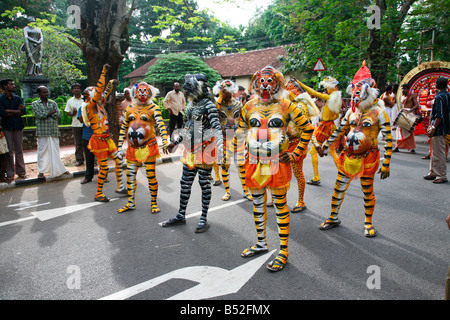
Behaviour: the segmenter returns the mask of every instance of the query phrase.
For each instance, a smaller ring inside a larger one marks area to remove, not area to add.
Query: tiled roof
[[[220,56],[216,56],[203,59],[210,67],[218,72],[223,78],[231,77],[252,75],[257,71],[269,65],[275,68],[279,68],[282,64],[279,59],[280,56],[287,56],[284,47],[280,46],[276,47],[244,52],[246,53],[237,53]]]
[[[130,73],[124,76],[124,78],[132,78],[141,77],[145,75],[148,71],[149,67],[150,67],[156,63],[157,59],[158,58],[154,58],[152,59],[143,65],[136,69]]]
[[[224,78],[240,76],[247,76],[252,75],[257,71],[268,65],[272,66],[275,68],[279,68],[282,64],[279,59],[280,56],[286,56],[286,52],[284,46],[277,46],[279,47],[274,47],[250,51],[242,53],[236,53],[219,56],[210,57],[204,59],[205,63],[218,72]],[[154,58],[123,77],[128,78],[142,77],[148,72],[148,68],[157,62],[157,58]]]

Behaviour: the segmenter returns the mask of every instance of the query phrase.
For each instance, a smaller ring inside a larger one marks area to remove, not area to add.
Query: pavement
[[[28,185],[48,183],[54,181],[77,178],[83,178],[85,174],[85,165],[77,166],[73,163],[65,163],[68,173],[57,177],[49,177],[47,173],[45,183],[37,179],[38,172],[37,169],[37,150],[24,150],[24,159],[26,167],[26,175],[28,176],[25,180],[15,176],[15,180],[10,183],[0,183],[0,190],[4,190],[19,187],[30,186]],[[173,154],[164,154],[162,147],[162,142],[160,137],[157,137],[160,153],[160,158],[157,159],[157,164],[170,163],[179,160],[182,154],[182,148],[177,148]],[[60,157],[63,159],[75,154],[75,145],[68,146],[60,146]],[[115,162],[109,158],[108,163],[110,171],[114,171]],[[127,145],[125,141],[123,148],[123,152],[126,154]],[[95,170],[95,174],[99,173],[97,167]],[[126,160],[124,162],[124,167],[125,169]]]

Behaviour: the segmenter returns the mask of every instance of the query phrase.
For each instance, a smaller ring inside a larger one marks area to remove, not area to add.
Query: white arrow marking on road
[[[102,204],[102,202],[90,202],[92,203],[81,204],[70,206],[60,208],[48,209],[50,210],[36,211],[31,213],[33,216],[18,219],[4,222],[0,223],[0,227],[29,220],[38,218],[40,221],[44,221],[68,214],[88,208]],[[114,201],[120,198],[114,198],[109,201]],[[20,204],[16,205],[11,205],[7,207],[12,207],[20,205]],[[37,204],[33,206],[28,206],[27,208],[38,206]],[[22,210],[20,209],[14,209],[17,210]],[[44,204],[49,204],[49,202]],[[43,203],[39,205],[44,205]]]
[[[48,220],[64,215],[92,207],[102,204],[104,203],[102,202],[91,202],[91,203],[75,205],[60,208],[56,208],[47,210],[32,212],[31,214],[37,217],[40,221],[44,221]],[[115,199],[110,199],[110,201],[114,201],[118,199],[119,198],[113,198]]]
[[[250,201],[247,199],[243,199],[232,202],[231,202],[211,208],[208,209],[208,213],[211,212],[225,208],[230,206],[235,205],[240,203]],[[185,218],[188,219],[192,217],[198,216],[202,214],[202,211],[197,211],[197,212],[186,215]],[[159,225],[162,226],[163,222],[160,222]]]
[[[41,221],[45,221],[64,215],[92,207],[103,204],[100,202],[90,202],[92,203],[81,204],[59,208],[49,209],[50,210],[37,211],[30,213],[34,216],[13,220],[0,223],[0,227],[21,222],[38,218]],[[242,202],[249,201],[246,199],[242,199],[236,201],[227,203],[213,208],[210,208],[208,212],[219,210]],[[188,215],[187,214],[186,218],[190,218],[196,216],[201,215],[201,211],[199,211]],[[43,204],[39,204],[37,205],[30,206],[14,210],[22,210],[26,208],[30,208],[34,206],[45,205]],[[16,207],[22,204],[15,204],[14,205],[10,205],[7,207]],[[120,198],[114,198],[109,201],[114,201]],[[162,222],[158,224],[162,226]],[[44,204],[49,204],[49,202]]]
[[[266,254],[247,263],[229,271],[222,268],[206,266],[199,266],[182,268],[123,290],[100,299],[101,300],[124,300],[154,287],[171,279],[183,279],[200,283],[198,285],[182,292],[167,299],[168,300],[195,300],[206,299],[238,292],[250,279],[259,269],[262,265],[276,250],[274,250]]]

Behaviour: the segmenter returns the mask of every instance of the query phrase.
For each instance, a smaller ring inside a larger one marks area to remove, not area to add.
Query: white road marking
[[[64,207],[32,212],[32,216],[18,219],[4,222],[0,223],[0,227],[21,222],[29,220],[36,219],[36,218],[41,221],[46,221],[57,217],[86,209],[92,207],[102,204],[102,202],[91,202],[89,203],[81,204]],[[14,204],[7,207],[13,207],[18,206],[21,204]],[[114,198],[109,201],[114,201],[120,198]],[[28,206],[27,208],[38,206],[37,204],[32,206]],[[49,204],[49,202],[44,204]],[[44,205],[43,203],[39,205]],[[24,208],[19,210],[22,210],[26,208]],[[16,209],[14,210],[18,210],[20,209]]]
[[[45,221],[64,215],[68,214],[99,205],[104,203],[95,201],[90,203],[75,205],[60,208],[56,208],[47,210],[33,212],[30,214],[32,214],[37,217],[40,221]],[[114,201],[118,199],[119,198],[113,198],[115,199],[110,199],[110,201]]]
[[[208,213],[211,212],[225,208],[231,206],[244,202],[249,201],[249,200],[244,198],[244,199],[239,200],[231,202],[225,203],[225,204],[214,207],[208,209]],[[184,217],[187,219],[197,216],[201,215],[202,211],[201,210],[187,215]],[[162,226],[163,222],[160,222],[159,225]]]
[[[89,203],[81,204],[64,207],[32,212],[32,216],[13,220],[4,222],[0,222],[0,227],[13,224],[18,223],[29,220],[36,219],[36,218],[41,221],[45,221],[61,216],[75,212],[79,211],[102,204],[102,202],[91,202]],[[7,207],[17,207],[25,205],[25,207],[16,209],[14,210],[22,210],[33,207],[50,204],[50,202],[40,204],[28,205],[29,204],[38,202],[37,201],[24,202],[17,204],[10,205]],[[209,208],[208,212],[212,212],[218,210],[234,205],[247,201],[247,199],[243,199],[232,202],[229,202],[215,207]],[[186,216],[186,219],[201,215],[201,211],[196,212]],[[114,201],[120,198],[114,198],[109,201]],[[162,222],[158,224],[162,226]]]
[[[276,250],[273,250],[265,254],[231,270],[227,270],[222,268],[207,266],[195,266],[178,269],[163,275],[136,285],[99,299],[100,300],[123,300],[131,297],[148,290],[165,282],[172,279],[184,279],[199,283],[198,285],[170,297],[166,300],[198,300],[211,298],[221,296],[238,292],[253,276],[263,264]]]
[[[0,223],[0,227],[8,225],[17,223],[29,220],[36,219],[36,217],[35,216],[31,216],[29,217],[23,218],[10,221],[8,221]]]

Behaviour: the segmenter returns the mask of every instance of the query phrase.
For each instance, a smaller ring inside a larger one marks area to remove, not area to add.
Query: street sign
[[[318,58],[318,59],[315,64],[312,70],[313,71],[325,71],[327,70],[324,65],[322,60],[320,59],[322,58]]]

